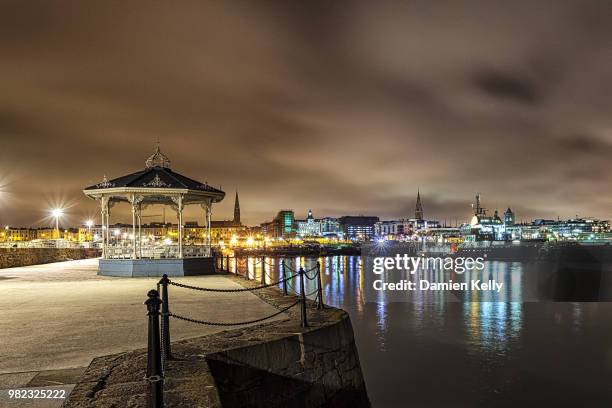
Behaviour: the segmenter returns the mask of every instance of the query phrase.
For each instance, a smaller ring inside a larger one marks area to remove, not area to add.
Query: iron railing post
[[[265,284],[265,256],[262,256],[261,261],[261,284]]]
[[[285,269],[285,260],[283,257],[282,264],[282,270],[283,288],[283,293],[284,295],[288,295],[288,284]]]
[[[170,333],[169,322],[169,295],[168,291],[169,281],[167,274],[164,274],[160,282],[162,289],[162,303],[161,307],[162,325],[161,329],[162,333],[161,337],[163,341],[161,346],[162,346],[165,358],[166,359],[171,359]]]
[[[147,294],[148,298],[145,302],[148,313],[148,351],[146,379],[149,383],[149,390],[147,403],[149,408],[163,408],[163,379],[160,344],[159,311],[161,302],[159,294],[156,290],[150,290]]]
[[[299,271],[300,279],[301,302],[301,327],[308,327],[307,314],[306,300],[305,285],[305,273],[302,267]]]
[[[318,299],[317,304],[317,309],[319,310],[324,309],[323,296],[321,277],[321,275],[320,262],[317,262],[317,266],[316,270],[317,274],[317,295]]]

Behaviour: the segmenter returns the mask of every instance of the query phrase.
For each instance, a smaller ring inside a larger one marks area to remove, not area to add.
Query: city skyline
[[[396,218],[381,217],[375,212],[366,214],[356,213],[335,215],[325,214],[315,214],[311,208],[305,209],[296,209],[285,207],[271,210],[270,215],[261,222],[251,223],[240,223],[242,210],[239,205],[238,193],[236,190],[232,208],[232,217],[213,217],[213,222],[235,222],[246,227],[257,227],[273,220],[277,212],[288,211],[294,212],[296,221],[306,221],[310,216],[316,219],[331,218],[336,219],[346,216],[370,216],[379,217],[380,221],[423,220],[431,220],[436,221],[442,226],[456,226],[469,223],[477,208],[491,216],[498,213],[502,215],[507,210],[511,210],[510,206],[499,208],[475,207],[475,203],[483,197],[479,192],[469,205],[470,212],[466,215],[440,219],[434,215],[429,216],[423,207],[420,191],[417,191],[416,200],[416,207],[412,212]],[[96,218],[99,214],[83,217],[75,213],[71,213],[60,207],[46,210],[44,220],[35,225],[18,225],[0,222],[0,226],[19,228],[52,228],[58,223],[63,229],[70,228],[82,227],[88,224],[100,225]],[[160,205],[154,215],[146,215],[150,220],[143,225],[165,224],[176,225],[175,214],[171,211],[167,211]],[[553,217],[543,214],[537,217],[527,218],[519,215],[516,220],[516,224],[528,224],[537,220],[558,220],[562,217]],[[130,225],[128,214],[121,212],[111,224],[116,225]],[[598,219],[604,221],[609,221],[608,217],[601,218],[576,214],[563,219]],[[200,215],[196,215],[193,219],[186,218],[183,223],[193,223]],[[53,215],[58,212],[62,214],[57,218]],[[68,220],[79,220],[74,223]],[[197,225],[205,225],[204,222]],[[516,215],[515,211],[511,212]]]
[[[177,170],[224,189],[230,198],[237,189],[243,206],[242,221],[252,226],[271,219],[280,207],[329,216],[362,214],[394,219],[412,215],[417,189],[422,193],[425,218],[468,220],[474,193],[480,190],[489,209],[512,207],[519,219],[591,217],[609,219],[612,199],[610,91],[612,65],[604,52],[612,46],[611,10],[592,2],[521,2],[510,7],[485,1],[469,7],[423,3],[364,5],[349,3],[302,9],[302,5],[186,4],[179,9],[170,5],[72,4],[67,14],[60,4],[8,2],[0,19],[0,47],[3,57],[0,103],[0,223],[29,226],[51,225],[50,209],[66,206],[66,222],[74,225],[99,216],[96,204],[81,195],[84,187],[141,169],[158,139]],[[227,198],[214,209],[215,220],[232,218],[233,200]],[[116,207],[116,220],[127,219],[129,208]]]

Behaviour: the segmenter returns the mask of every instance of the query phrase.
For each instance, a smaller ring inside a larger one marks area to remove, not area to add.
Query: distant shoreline
[[[235,256],[264,256],[275,257],[298,256],[316,256],[353,255],[361,255],[361,245],[350,245],[336,248],[330,247],[302,247],[298,246],[251,249],[234,249]]]

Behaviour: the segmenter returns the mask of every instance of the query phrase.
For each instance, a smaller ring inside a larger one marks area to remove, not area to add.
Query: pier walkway
[[[72,384],[94,357],[147,347],[146,309],[143,304],[148,290],[154,288],[159,278],[111,278],[97,275],[97,258],[16,268],[0,269],[0,403],[2,407],[45,407],[60,406],[63,400],[43,401],[24,400],[20,402],[8,400],[7,389],[30,387],[72,389]],[[278,310],[250,292],[230,293],[202,293],[172,287],[172,307],[175,312],[214,321],[245,321],[272,314]],[[222,331],[227,328],[196,325],[180,321],[173,321],[171,336],[173,341]],[[174,278],[179,282],[206,287],[225,289],[241,288],[238,284],[221,275]],[[275,319],[283,319],[282,315]]]

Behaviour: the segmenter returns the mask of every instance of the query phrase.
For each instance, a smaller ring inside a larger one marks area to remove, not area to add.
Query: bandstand
[[[225,196],[224,192],[209,185],[184,176],[171,170],[170,161],[157,147],[155,153],[146,160],[144,170],[110,180],[105,177],[101,182],[83,190],[85,195],[100,202],[102,225],[102,257],[99,262],[99,274],[113,276],[161,276],[165,274],[172,276],[182,276],[214,273],[214,264],[212,256],[210,226],[213,203],[219,203]],[[143,211],[150,205],[163,205],[171,207],[177,213],[178,223],[176,244],[169,239],[157,240],[142,236],[141,222]],[[184,245],[183,209],[188,205],[197,205],[203,210],[205,221],[204,239],[202,245]],[[131,208],[132,219],[131,234],[126,234],[122,240],[112,236],[110,229],[110,218],[111,210],[116,204],[128,204]]]

